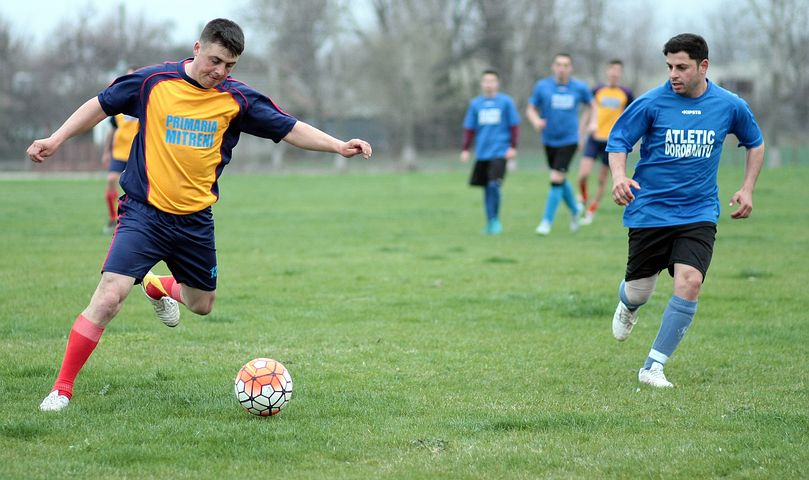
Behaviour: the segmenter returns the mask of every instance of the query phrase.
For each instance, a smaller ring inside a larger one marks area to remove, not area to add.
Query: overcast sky
[[[248,0],[234,0],[230,2],[218,0],[140,0],[123,2],[119,0],[4,0],[0,17],[11,23],[14,34],[27,39],[29,33],[33,35],[36,43],[42,46],[46,37],[63,18],[77,18],[79,10],[88,9],[97,14],[105,14],[125,3],[128,15],[137,16],[142,15],[152,20],[170,20],[175,27],[169,34],[171,41],[193,43],[202,27],[208,20],[219,17],[229,18],[241,24],[249,17]],[[685,31],[692,31],[709,37],[708,32],[700,31],[705,28],[702,18],[705,12],[715,9],[721,0],[611,0],[611,5],[629,13],[638,8],[653,8],[656,13],[658,31],[662,42],[673,35]],[[353,0],[355,4],[362,5],[362,0]]]

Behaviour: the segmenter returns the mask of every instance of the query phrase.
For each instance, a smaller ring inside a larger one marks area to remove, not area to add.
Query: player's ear
[[[196,41],[193,47],[193,56],[196,57],[198,56],[201,50],[201,45],[199,41]]]

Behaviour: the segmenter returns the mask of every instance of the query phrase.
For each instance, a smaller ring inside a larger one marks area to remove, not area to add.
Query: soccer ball
[[[278,413],[291,401],[293,385],[291,376],[286,368],[279,362],[266,358],[257,358],[244,365],[237,374],[235,381],[235,391],[237,399],[244,408],[252,414],[259,416],[270,416]]]

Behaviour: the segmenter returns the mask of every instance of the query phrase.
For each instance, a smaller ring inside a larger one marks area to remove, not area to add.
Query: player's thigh
[[[584,156],[581,160],[579,171],[579,178],[586,178],[591,172],[593,166],[595,162],[594,158],[588,156]]]
[[[672,239],[667,228],[629,228],[628,255],[625,279],[627,281],[651,277],[657,274],[668,266],[671,255]]]
[[[128,276],[140,281],[157,262],[166,258],[172,248],[171,229],[161,221],[160,217],[153,207],[133,201],[125,196],[119,204],[119,223],[102,268],[102,272],[108,272]]]
[[[669,263],[669,271],[673,276],[675,272],[674,264],[680,264],[689,266],[697,270],[701,275],[700,284],[706,276],[712,259],[716,230],[716,225],[709,222],[701,222],[694,224],[678,226],[672,245],[672,251]]]
[[[203,291],[212,292],[216,289],[218,271],[213,219],[208,210],[184,217],[182,223],[178,223],[172,251],[165,261],[177,281],[186,286]]]

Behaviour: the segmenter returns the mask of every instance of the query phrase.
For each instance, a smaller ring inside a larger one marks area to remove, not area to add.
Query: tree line
[[[273,97],[285,110],[311,123],[317,124],[346,135],[369,135],[378,151],[412,169],[423,152],[459,148],[461,123],[469,99],[478,94],[479,72],[492,67],[500,72],[502,88],[523,108],[536,79],[549,75],[553,54],[564,51],[574,57],[574,75],[592,84],[603,79],[604,65],[612,58],[621,58],[626,66],[624,82],[638,94],[666,80],[661,44],[678,29],[661,38],[666,19],[658,19],[651,0],[362,0],[301,0],[295,1],[243,0],[231,17],[245,28],[248,47],[233,75]],[[87,9],[63,20],[49,36],[47,48],[34,48],[23,30],[0,17],[0,61],[5,73],[0,78],[0,159],[18,160],[31,139],[51,133],[81,102],[96,94],[131,65],[138,66],[189,57],[194,38],[172,44],[165,41],[173,23],[129,14],[123,5],[102,15]],[[740,89],[763,125],[771,153],[778,153],[778,145],[799,142],[809,118],[809,15],[804,0],[726,0],[707,7],[690,30],[705,36],[711,48],[711,79]],[[272,163],[279,166],[288,154],[282,146],[269,149]]]

